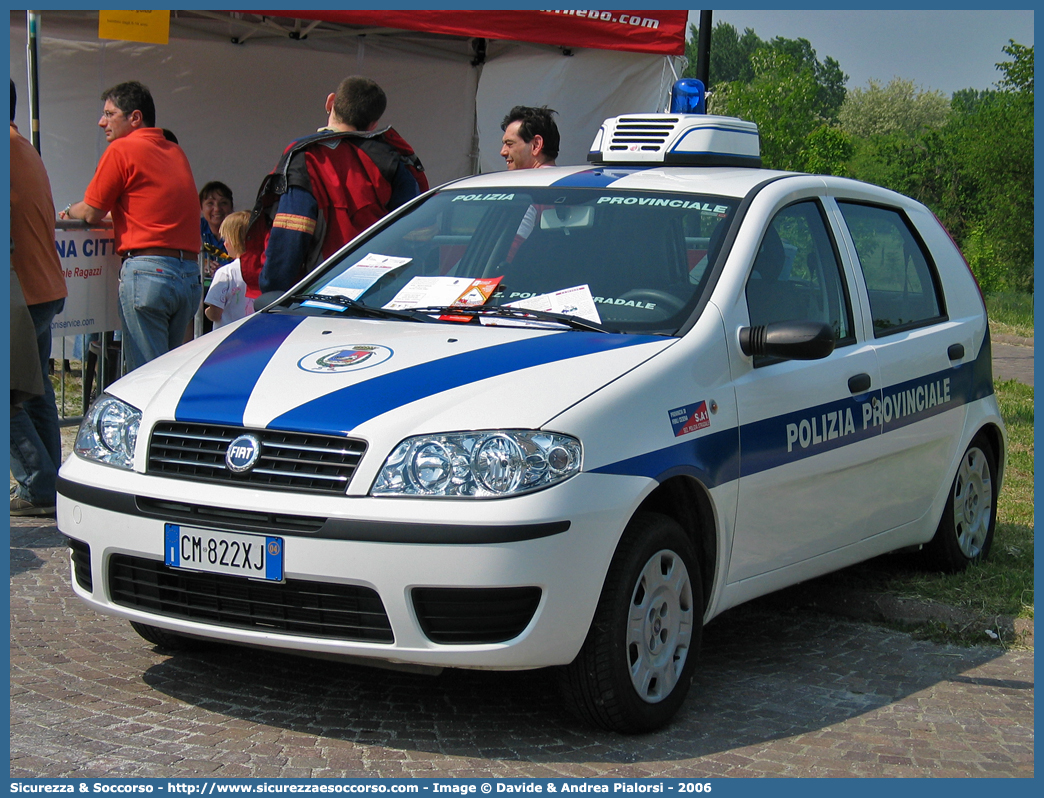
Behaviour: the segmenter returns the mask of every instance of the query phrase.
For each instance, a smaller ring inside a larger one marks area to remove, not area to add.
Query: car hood
[[[349,319],[261,313],[225,331],[213,332],[140,368],[111,387],[110,392],[142,410],[146,426],[159,419],[366,437],[379,436],[383,430],[396,439],[418,433],[483,428],[539,428],[565,409],[671,345],[675,339],[652,336]]]

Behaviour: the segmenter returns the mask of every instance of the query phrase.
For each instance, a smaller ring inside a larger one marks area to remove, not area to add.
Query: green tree
[[[1013,40],[1009,40],[1009,44],[1002,49],[1007,54],[1012,57],[1013,61],[997,63],[997,68],[1003,72],[1004,76],[998,85],[1003,90],[1016,92],[1024,96],[1028,96],[1031,102],[1034,89],[1034,55],[1032,46],[1028,47],[1018,44]]]
[[[799,65],[811,69],[817,87],[816,91],[815,112],[825,120],[831,123],[837,122],[839,113],[846,97],[845,84],[848,78],[842,71],[838,62],[829,56],[821,63],[809,41],[803,38],[791,40],[776,36],[768,46],[795,59]]]
[[[740,80],[747,82],[754,76],[750,63],[754,52],[765,44],[751,28],[746,28],[741,36],[733,25],[719,21],[712,30],[709,58],[709,88],[724,83]],[[696,71],[698,40],[698,28],[694,25],[690,25],[690,37],[686,46],[688,65],[684,73],[684,77],[696,77]]]
[[[831,132],[829,121],[820,112],[820,86],[812,66],[780,48],[765,46],[756,51],[750,61],[754,76],[749,82],[735,81],[719,86],[709,99],[709,111],[757,122],[759,128],[762,161],[767,167],[795,171],[843,171],[846,158],[840,157],[850,145],[842,131]]]
[[[979,90],[969,88],[955,91],[951,100],[951,108],[954,114],[969,114],[978,110],[984,103],[989,101],[991,96],[996,93],[995,90]]]
[[[1011,41],[1002,50],[1013,59],[997,65],[1003,75],[997,91],[986,96],[974,111],[959,116],[950,132],[955,158],[961,165],[963,178],[974,194],[977,207],[970,212],[969,233],[975,233],[979,251],[987,253],[1003,267],[1008,289],[1033,291],[1034,131],[1033,109],[1034,105],[1033,49]],[[991,270],[998,271],[996,264],[990,263]]]
[[[804,171],[812,173],[845,176],[849,174],[849,164],[854,152],[854,140],[840,127],[824,124],[812,131],[805,139],[806,162]]]
[[[829,122],[835,122],[845,97],[845,84],[847,77],[836,60],[830,57],[820,61],[809,41],[803,38],[793,39],[778,37],[765,42],[750,28],[746,28],[741,36],[730,23],[718,22],[712,30],[710,42],[708,88],[714,90],[726,84],[737,82],[750,83],[756,78],[754,54],[764,48],[789,56],[799,65],[811,69],[816,86],[815,113]],[[699,29],[692,24],[686,48],[688,64],[683,76],[695,78]]]
[[[886,86],[871,78],[867,88],[857,88],[849,90],[840,109],[839,118],[842,128],[852,136],[867,137],[899,131],[911,137],[915,136],[927,128],[938,129],[944,125],[950,113],[951,101],[940,91],[916,91],[913,81],[895,77]]]
[[[1002,49],[1011,59],[996,65],[1003,75],[994,90],[967,89],[954,93],[945,124],[937,128],[899,124],[860,128],[850,121],[849,108],[843,109],[842,120],[853,134],[853,156],[849,165],[853,177],[898,191],[926,203],[941,220],[962,249],[985,291],[1033,291],[1033,174],[1033,48],[1011,42]],[[886,132],[864,133],[867,129]],[[853,102],[864,99],[856,95]]]

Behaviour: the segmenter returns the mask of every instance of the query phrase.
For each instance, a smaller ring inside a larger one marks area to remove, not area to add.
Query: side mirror
[[[766,356],[784,359],[811,360],[825,358],[833,351],[835,344],[835,337],[831,326],[825,323],[809,321],[786,321],[771,323],[767,325],[741,328],[739,332],[740,349],[747,356]]]

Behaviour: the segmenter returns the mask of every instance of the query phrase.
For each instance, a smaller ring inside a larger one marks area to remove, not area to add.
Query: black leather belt
[[[177,258],[183,260],[196,260],[199,253],[184,250],[156,247],[125,251],[122,255],[122,259],[126,259],[135,257],[152,256],[168,257]]]

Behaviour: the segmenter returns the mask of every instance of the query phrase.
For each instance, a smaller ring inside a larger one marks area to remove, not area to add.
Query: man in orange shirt
[[[99,122],[109,143],[81,202],[71,204],[60,216],[96,224],[111,211],[116,248],[124,259],[120,274],[119,305],[123,331],[124,360],[129,371],[182,344],[186,330],[201,301],[202,287],[197,257],[200,248],[198,199],[194,179],[185,153],[155,126],[155,104],[147,87],[135,81],[118,84],[102,94],[104,109]]]
[[[15,83],[11,80],[10,167],[11,188],[10,203],[12,252],[10,264],[17,275],[35,330],[44,394],[27,399],[10,417],[11,472],[16,482],[11,494],[11,516],[45,516],[54,514],[57,470],[61,464],[60,428],[53,387],[47,374],[51,350],[51,322],[64,306],[67,288],[55,244],[54,205],[48,176],[40,156],[32,144],[20,135],[14,122],[16,106]]]

